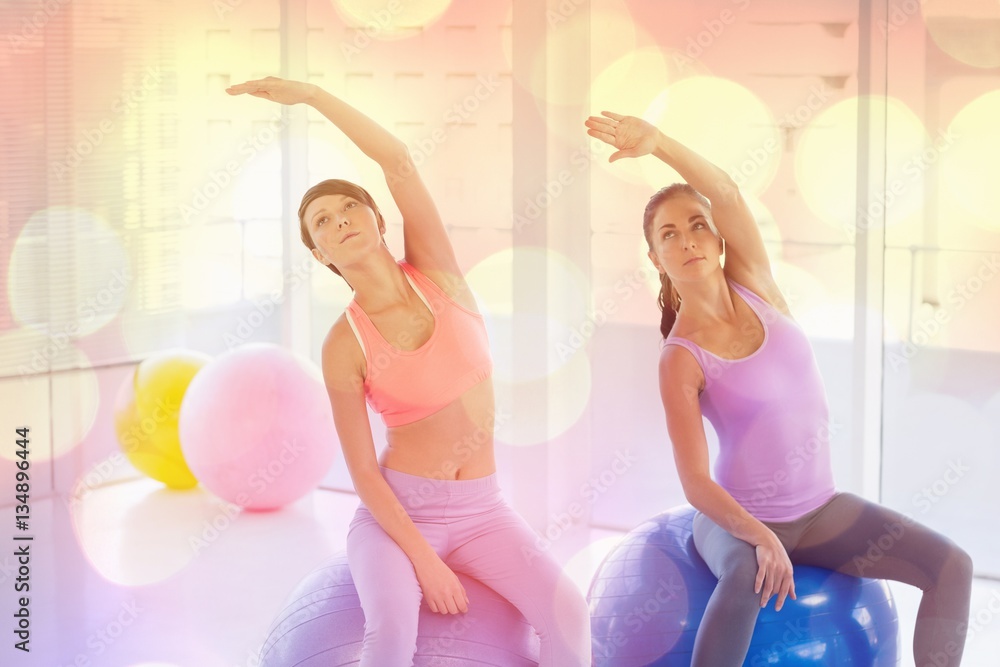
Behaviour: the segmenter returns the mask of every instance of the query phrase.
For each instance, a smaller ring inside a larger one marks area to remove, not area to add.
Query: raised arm
[[[769,261],[758,226],[735,182],[725,171],[642,119],[604,111],[602,117],[592,116],[585,122],[589,134],[619,149],[609,157],[611,162],[627,157],[636,157],[651,154],[669,165],[689,184],[710,200],[712,206],[712,219],[726,243],[725,273],[735,280],[765,297],[783,311],[787,308],[774,282]]]
[[[382,475],[379,467],[365,403],[364,388],[364,357],[347,323],[342,317],[331,329],[322,347],[322,368],[325,382],[330,398],[336,428],[345,460],[358,496],[381,527],[396,542],[411,561],[423,594],[432,611],[443,613],[465,612],[468,608],[468,599],[464,588],[456,576],[440,558],[417,528]]]
[[[756,547],[758,571],[754,592],[761,593],[761,606],[765,605],[772,594],[777,595],[776,609],[780,610],[787,595],[795,596],[791,562],[783,546],[773,532],[753,516],[710,476],[708,449],[698,395],[703,382],[701,367],[688,351],[678,346],[668,345],[662,350],[659,368],[660,390],[676,466],[685,495],[690,504],[735,537]]]
[[[364,153],[382,168],[390,192],[403,218],[404,234],[404,251],[406,260],[424,273],[442,272],[459,278],[461,274],[452,246],[437,209],[411,158],[405,143],[367,116],[317,85],[271,77],[230,86],[227,90],[232,96],[244,93],[285,104],[305,103],[313,107],[333,123]]]

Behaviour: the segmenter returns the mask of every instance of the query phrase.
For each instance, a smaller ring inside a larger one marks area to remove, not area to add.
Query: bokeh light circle
[[[517,417],[503,421],[497,420],[495,436],[497,440],[510,445],[527,446],[545,443],[563,434],[578,422],[583,415],[590,399],[592,383],[592,373],[589,357],[585,354],[574,354],[546,377],[517,382],[511,382],[500,379],[495,380],[498,414]]]
[[[0,359],[0,365],[10,377],[0,378],[0,406],[16,406],[16,414],[11,413],[14,423],[31,425],[31,440],[38,445],[32,448],[32,461],[41,462],[60,457],[79,445],[94,426],[100,404],[100,390],[97,377],[86,354],[65,339],[49,338],[32,329],[17,329],[0,333],[0,350],[8,351],[8,357]],[[15,461],[15,448],[0,450],[0,457]],[[49,375],[51,368],[60,369],[66,371]],[[58,415],[58,419],[50,421],[50,414]]]
[[[767,105],[755,94],[740,84],[724,78],[705,76],[693,76],[672,83],[664,89],[647,105],[643,117],[670,137],[690,148],[730,174],[745,193],[759,193],[765,190],[776,174],[782,151],[781,137],[774,117]],[[682,180],[678,173],[658,159],[644,159],[641,163],[646,181],[653,186]]]
[[[147,478],[124,484],[112,484],[91,489],[81,498],[70,504],[71,516],[78,542],[94,569],[109,581],[126,586],[143,586],[163,581],[186,568],[203,549],[210,548],[218,539],[227,537],[226,532],[240,516],[240,508],[219,500],[203,489],[179,490],[163,489],[163,485]]]
[[[677,78],[677,73],[673,71],[664,53],[657,48],[639,48],[622,56],[600,71],[594,78],[590,88],[591,115],[599,116],[603,110],[641,118],[655,99],[660,89],[655,86],[636,86],[635,81],[656,82],[666,86]],[[643,175],[642,160],[626,159],[610,163],[605,159],[596,159],[598,163],[612,175],[628,182],[639,183],[647,182]],[[609,146],[607,154],[614,152]],[[581,132],[587,128],[581,127]]]
[[[853,239],[858,221],[871,226],[899,224],[923,206],[923,176],[937,161],[942,151],[930,140],[919,118],[906,104],[895,98],[880,96],[867,96],[863,98],[855,97],[838,102],[815,116],[802,131],[795,159],[796,182],[804,201],[818,218]],[[870,193],[869,201],[856,203],[858,158],[858,121],[859,107],[863,102],[869,105],[868,113],[873,118],[886,118],[886,191]]]
[[[411,35],[414,28],[426,28],[439,19],[451,5],[451,0],[406,0],[388,4],[383,0],[333,0],[333,6],[349,26],[363,30],[371,38],[387,40],[398,39]]]
[[[952,192],[964,206],[977,214],[970,220],[991,232],[1000,232],[1000,187],[998,187],[996,165],[1000,149],[1000,91],[991,91],[970,102],[954,117],[947,134],[953,141],[949,149],[942,152],[942,169],[945,181]]]
[[[580,590],[582,594],[586,595],[594,575],[605,558],[621,541],[624,535],[605,537],[592,542],[573,555],[562,568]]]
[[[1000,67],[1000,41],[997,36],[996,26],[1000,19],[1000,4],[995,0],[964,0],[960,3],[950,0],[921,0],[921,10],[927,31],[934,43],[943,51],[959,62],[979,68],[989,69]],[[893,10],[900,11],[901,7]]]
[[[37,212],[30,217],[15,240],[10,260],[7,289],[12,314],[17,322],[55,336],[82,337],[101,329],[119,314],[131,289],[133,278],[125,248],[119,235],[100,217],[84,209],[55,205]]]
[[[566,364],[572,355],[566,353],[567,345],[574,351],[574,333],[586,326],[589,300],[589,281],[579,268],[562,254],[542,248],[520,247],[516,249],[504,249],[481,260],[466,273],[466,278],[487,321],[494,361],[494,378],[515,383],[535,380],[553,373]],[[545,280],[546,300],[538,304],[540,310],[534,311],[523,306],[514,307],[514,263],[527,277],[536,276]],[[532,345],[545,345],[547,365],[519,363],[514,357],[514,335],[519,332],[533,337]],[[544,341],[535,339],[544,336]]]

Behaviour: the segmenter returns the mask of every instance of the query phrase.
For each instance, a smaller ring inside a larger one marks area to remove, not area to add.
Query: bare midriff
[[[388,429],[386,434],[387,444],[378,460],[381,466],[412,475],[448,480],[473,479],[488,476],[496,471],[493,442],[494,430],[497,417],[493,384],[491,377],[475,385],[442,409],[417,421]]]

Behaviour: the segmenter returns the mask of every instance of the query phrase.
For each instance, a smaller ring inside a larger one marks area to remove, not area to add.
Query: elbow
[[[412,159],[409,149],[405,143],[395,137],[388,147],[387,147],[378,161],[387,169],[391,169],[408,173],[416,169]]]
[[[703,505],[703,499],[705,498],[707,489],[714,483],[710,476],[700,473],[689,473],[680,476],[683,493],[688,503],[698,509]]]
[[[709,199],[713,204],[718,203],[724,203],[726,204],[738,201],[742,196],[738,185],[728,173],[723,172],[713,194]]]
[[[370,497],[371,492],[376,489],[380,483],[385,483],[378,466],[364,465],[357,469],[353,469],[349,465],[349,471],[357,494],[363,502],[366,497]]]

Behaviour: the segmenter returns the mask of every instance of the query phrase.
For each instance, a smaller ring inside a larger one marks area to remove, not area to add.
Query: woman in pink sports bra
[[[676,465],[686,498],[697,511],[693,526],[695,547],[719,580],[697,631],[692,666],[725,667],[743,665],[758,612],[774,594],[778,610],[788,595],[794,598],[793,564],[812,564],[852,575],[897,580],[922,589],[912,653],[918,666],[959,666],[968,626],[972,572],[971,557],[948,538],[895,511],[834,488],[828,447],[831,425],[823,383],[808,340],[795,322],[774,280],[760,232],[735,183],[727,173],[641,119],[605,112],[586,121],[589,134],[617,148],[610,160],[652,154],[675,169],[686,182],[661,189],[648,201],[642,221],[650,259],[660,273],[663,344],[659,363],[660,389]],[[712,478],[702,415],[713,422],[720,448]],[[879,558],[869,558],[872,543],[883,545],[889,538],[893,543]]]
[[[416,648],[418,613],[422,597],[434,613],[466,613],[469,599],[454,572],[460,571],[487,584],[519,609],[540,638],[540,666],[565,667],[591,664],[589,612],[584,597],[549,554],[535,555],[536,533],[505,501],[496,481],[493,439],[495,412],[491,357],[484,322],[460,269],[443,223],[404,143],[362,113],[315,85],[269,77],[229,87],[229,94],[248,94],[284,104],[307,103],[325,116],[382,168],[391,194],[403,217],[405,260],[396,261],[382,239],[386,226],[377,205],[363,188],[343,180],[326,180],[310,188],[301,200],[299,219],[302,239],[317,260],[345,279],[355,294],[343,316],[333,324],[322,346],[322,367],[345,460],[361,502],[350,526],[347,542],[348,561],[365,615],[365,631],[361,665],[365,667],[411,666]],[[377,458],[365,401],[386,421],[387,445]]]

